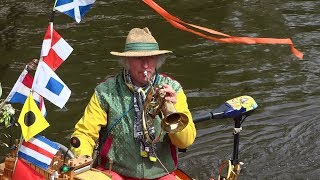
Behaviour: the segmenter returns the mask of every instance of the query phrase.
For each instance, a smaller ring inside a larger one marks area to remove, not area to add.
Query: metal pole
[[[234,131],[234,142],[233,153],[233,157],[232,161],[233,165],[238,164],[239,162],[239,156],[238,158],[239,152],[239,146],[240,132],[238,132]],[[241,128],[241,124],[242,116],[238,116],[234,118],[235,124],[235,129],[237,128]]]

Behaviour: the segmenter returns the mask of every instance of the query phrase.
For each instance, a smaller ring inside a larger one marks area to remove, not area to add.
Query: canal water
[[[119,72],[119,66],[116,58],[110,55],[109,51],[122,51],[127,33],[133,27],[148,27],[158,41],[161,49],[168,49],[174,52],[159,71],[173,77],[183,85],[188,99],[189,107],[194,116],[208,112],[227,100],[243,95],[249,95],[256,100],[258,107],[253,114],[242,123],[243,129],[240,136],[240,147],[239,158],[243,163],[240,179],[320,179],[320,139],[320,85],[320,0],[279,0],[267,1],[247,0],[195,1],[191,0],[157,1],[162,7],[184,21],[214,29],[235,36],[291,38],[296,48],[305,54],[303,61],[298,60],[291,52],[288,45],[241,45],[216,43],[177,29],[173,27],[149,7],[141,1],[112,0],[108,1],[98,0],[78,25],[69,16],[56,12],[54,29],[75,49],[71,55],[56,72],[73,92],[65,108],[61,109],[46,101],[48,113],[46,119],[52,125],[41,134],[55,141],[66,144],[75,124],[80,117],[93,92],[93,88],[105,78]],[[33,58],[38,58],[45,30],[48,24],[53,2],[36,0],[25,1],[19,0],[0,0],[0,81],[3,87],[4,97],[8,94],[27,62]],[[232,158],[233,138],[233,119],[224,119],[196,123],[197,137],[195,143],[184,153],[179,154],[179,167],[196,179],[202,180],[217,176],[218,166],[222,160]],[[14,105],[18,116],[22,105]],[[2,159],[6,149],[2,146],[0,152]],[[9,141],[2,136],[0,141]]]

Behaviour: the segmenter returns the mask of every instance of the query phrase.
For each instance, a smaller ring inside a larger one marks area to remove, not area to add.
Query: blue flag
[[[55,7],[55,9],[71,17],[77,22],[79,23],[84,15],[91,7],[95,1],[96,0],[57,0]]]

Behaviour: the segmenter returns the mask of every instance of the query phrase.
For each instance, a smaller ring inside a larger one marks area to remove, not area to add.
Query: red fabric
[[[105,165],[107,162],[107,155],[111,147],[113,141],[111,137],[109,136],[103,146],[100,152],[101,164],[101,165]],[[145,180],[147,179],[142,179],[127,177],[121,175],[113,171],[110,171],[101,166],[97,166],[96,169],[103,171],[105,174],[110,175],[111,173],[112,177],[112,180]],[[171,143],[170,142],[170,146],[172,158],[174,162],[175,166],[177,166],[178,162],[177,152],[176,151],[176,147]],[[176,176],[174,172],[172,172],[172,173],[157,179],[155,180],[171,180],[175,178]]]
[[[26,87],[31,88],[32,87],[33,79],[33,78],[28,72],[22,82],[22,85],[23,83]]]
[[[32,168],[26,163],[20,159],[18,159],[17,162],[15,170],[13,174],[12,180],[22,180],[20,179],[27,180],[45,180],[45,178],[40,174]]]
[[[53,23],[50,23],[48,26],[46,33],[44,37],[44,41],[51,40],[50,48],[48,52],[48,54],[41,54],[42,58],[43,56],[43,61],[54,71],[63,63],[73,50],[71,46],[53,29]],[[48,48],[48,44],[43,45],[42,50]],[[55,48],[55,46],[61,47],[59,48]]]
[[[112,177],[112,180],[149,180],[147,179],[143,179],[127,177],[121,175],[113,171],[111,171],[107,170],[100,166],[95,169],[97,169],[104,172],[105,174],[110,175],[111,173]],[[176,176],[174,172],[171,173],[166,175],[162,177],[155,179],[153,180],[171,180],[176,179]]]
[[[41,154],[51,159],[53,159],[55,155],[54,153],[53,155],[53,153],[46,150],[41,147],[40,147],[36,144],[24,141],[23,140],[22,145],[32,150],[36,151],[36,152]]]
[[[104,144],[103,143],[103,147],[102,147],[100,152],[101,164],[104,165],[106,164],[108,160],[107,159],[107,155],[111,147],[113,141],[111,137],[109,136],[108,136]]]
[[[158,179],[159,180],[175,180],[176,178],[176,176],[174,172],[171,173]]]
[[[56,52],[52,50],[50,50],[47,56],[43,57],[43,61],[53,70],[55,71],[64,61],[60,58]]]
[[[123,177],[115,172],[113,171],[106,170],[106,169],[100,166],[99,166],[95,168],[101,171],[105,174],[109,176],[111,173],[112,177],[112,180],[125,180],[124,177]]]
[[[64,62],[57,54],[54,50],[50,49],[48,55],[43,57],[43,61],[54,71]],[[48,40],[51,39],[51,48],[62,38],[53,28],[50,23],[47,28],[46,33],[44,37],[44,40]],[[52,33],[51,31],[52,29]]]
[[[170,141],[170,147],[172,158],[174,162],[175,167],[177,167],[178,161],[177,150],[175,146],[176,145],[173,145]]]

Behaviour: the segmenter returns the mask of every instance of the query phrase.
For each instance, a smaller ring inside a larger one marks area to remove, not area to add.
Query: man
[[[80,147],[72,149],[76,156],[93,156],[94,147],[98,141],[100,146],[99,150],[98,165],[98,169],[108,169],[112,166],[112,179],[176,179],[175,175],[173,171],[177,168],[177,148],[186,148],[194,142],[196,135],[196,131],[183,89],[178,82],[166,76],[157,73],[157,69],[161,66],[165,59],[167,54],[173,52],[166,50],[159,50],[158,43],[147,28],[140,29],[136,27],[129,32],[127,37],[124,52],[111,52],[111,54],[120,57],[120,62],[124,67],[123,71],[114,77],[108,79],[97,86],[93,95],[85,110],[84,115],[75,126],[75,132],[71,135],[80,139]],[[165,94],[164,101],[175,106],[176,111],[185,115],[187,120],[186,126],[177,132],[164,132],[161,128],[161,119],[159,115],[153,118],[149,117],[145,110],[144,104],[147,103],[151,104],[148,93],[160,92]]]

